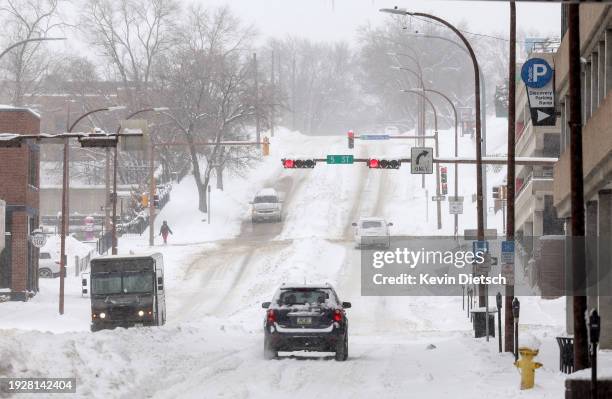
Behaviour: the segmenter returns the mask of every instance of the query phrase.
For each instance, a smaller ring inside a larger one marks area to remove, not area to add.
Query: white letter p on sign
[[[533,66],[533,81],[536,82],[538,81],[539,77],[545,76],[547,73],[547,67],[541,64],[537,64]]]

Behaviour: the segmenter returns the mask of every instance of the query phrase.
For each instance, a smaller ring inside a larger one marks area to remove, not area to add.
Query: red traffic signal
[[[355,136],[353,131],[351,130],[347,132],[348,142],[348,147],[349,149],[353,149],[354,147],[354,138]]]
[[[316,164],[316,161],[312,159],[307,159],[303,160],[297,159],[298,160],[288,159],[282,159],[282,163],[284,168],[288,169],[299,168],[314,168]]]
[[[383,160],[375,159],[369,159],[368,162],[368,167],[371,169],[399,169],[402,163],[398,160],[387,160],[381,159]]]

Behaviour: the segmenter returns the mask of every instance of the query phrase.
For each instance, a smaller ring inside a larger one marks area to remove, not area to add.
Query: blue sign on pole
[[[389,140],[391,136],[387,135],[363,135],[363,134],[359,136],[360,139],[365,140]]]
[[[524,63],[521,72],[521,77],[526,86],[530,88],[542,88],[548,85],[553,78],[554,70],[547,61],[541,58],[531,58]]]
[[[489,242],[487,241],[473,241],[473,251],[474,253],[481,252],[489,252]]]
[[[501,260],[502,264],[514,264],[515,242],[513,241],[502,241],[501,246]]]

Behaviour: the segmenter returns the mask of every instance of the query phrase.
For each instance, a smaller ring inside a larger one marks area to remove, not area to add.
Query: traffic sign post
[[[411,150],[411,174],[433,174],[433,148],[429,147],[412,147]]]
[[[521,77],[526,86],[532,122],[533,126],[554,126],[556,122],[554,83],[554,70],[548,62],[541,58],[531,58],[524,63],[521,72]]]
[[[449,205],[449,213],[452,215],[456,215],[463,214],[463,207],[464,197],[460,196],[454,197],[456,196],[450,196],[448,197]]]

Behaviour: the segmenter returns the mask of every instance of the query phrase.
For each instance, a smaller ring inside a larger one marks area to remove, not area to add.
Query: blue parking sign
[[[541,58],[531,58],[524,63],[521,72],[521,77],[526,86],[530,88],[534,88],[538,89],[547,86],[553,78],[554,70],[547,61]]]

